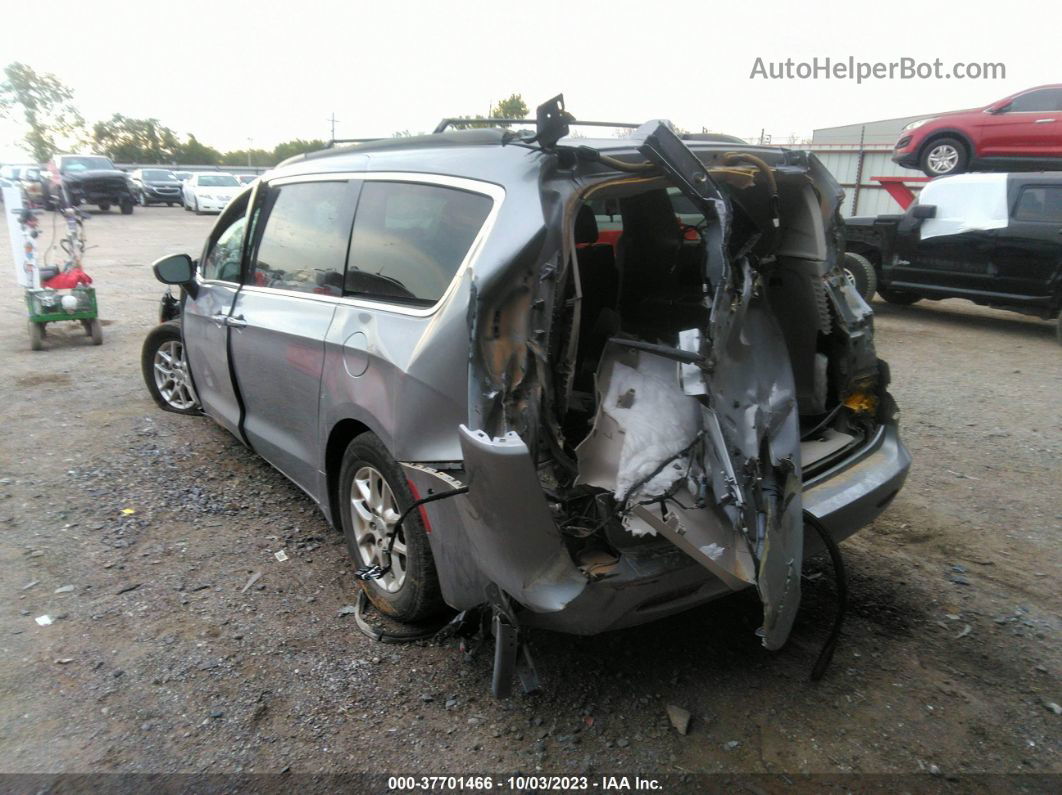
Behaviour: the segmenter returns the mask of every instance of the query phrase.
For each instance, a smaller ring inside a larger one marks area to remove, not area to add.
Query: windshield
[[[234,187],[240,185],[233,175],[204,175],[199,177],[198,184],[205,187]]]
[[[143,179],[155,181],[174,181],[177,179],[174,173],[167,170],[149,169],[142,171]]]
[[[114,167],[110,160],[104,157],[84,156],[71,156],[62,158],[61,171],[78,172],[89,170],[114,170]]]

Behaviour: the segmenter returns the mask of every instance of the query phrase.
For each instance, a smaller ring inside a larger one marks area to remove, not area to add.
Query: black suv
[[[181,182],[172,170],[160,168],[137,168],[130,173],[134,194],[140,205],[145,207],[154,203],[165,203],[169,206],[182,203]]]
[[[101,211],[107,212],[112,205],[118,204],[123,214],[132,214],[135,201],[129,178],[125,173],[117,169],[109,158],[97,155],[62,154],[53,156],[47,166],[48,175],[43,184],[43,198],[46,208],[54,210],[68,203],[73,207],[85,203],[96,204]]]
[[[1058,318],[1062,309],[1062,172],[995,174],[973,173],[935,179],[926,185],[918,199],[903,215],[849,218],[845,223],[846,249],[871,261],[878,294],[889,303],[908,305],[923,299],[965,298],[978,304],[1028,314],[1047,319]]]

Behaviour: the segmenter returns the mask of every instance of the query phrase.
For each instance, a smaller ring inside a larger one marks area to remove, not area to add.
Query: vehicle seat
[[[683,246],[683,236],[667,191],[660,189],[620,199],[620,208],[624,232],[617,245],[617,264],[621,287],[619,307],[624,329],[643,332],[667,318],[659,317],[658,307],[653,306],[667,290],[667,282],[673,278]]]
[[[579,335],[580,360],[583,364],[577,386],[587,387],[592,391],[593,375],[607,340],[618,330],[619,325],[616,311],[619,300],[620,280],[612,245],[598,243],[599,232],[592,206],[585,204],[580,207],[575,221],[574,238],[577,248],[576,255],[582,292]]]

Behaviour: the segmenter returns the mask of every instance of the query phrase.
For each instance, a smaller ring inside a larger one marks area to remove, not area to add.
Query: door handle
[[[227,317],[225,322],[228,327],[240,329],[244,328],[248,325],[247,322],[242,315],[235,317]]]
[[[224,314],[218,313],[211,316],[211,320],[213,321],[216,326],[221,327],[227,324],[228,317]]]
[[[1034,122],[1036,124],[1054,123],[1056,120],[1052,118],[1047,118],[1045,119],[1039,119]]]

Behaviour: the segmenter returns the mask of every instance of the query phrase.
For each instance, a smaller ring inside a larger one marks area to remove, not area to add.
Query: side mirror
[[[190,256],[184,254],[177,254],[164,257],[156,261],[152,266],[155,278],[166,285],[178,285],[186,288],[194,296],[194,284],[195,264]]]
[[[992,106],[988,109],[990,114],[999,114],[1007,112],[1013,104],[1009,101],[1002,104]]]
[[[912,210],[912,216],[917,219],[923,220],[935,218],[936,217],[937,207],[934,205],[920,205],[916,204]]]

